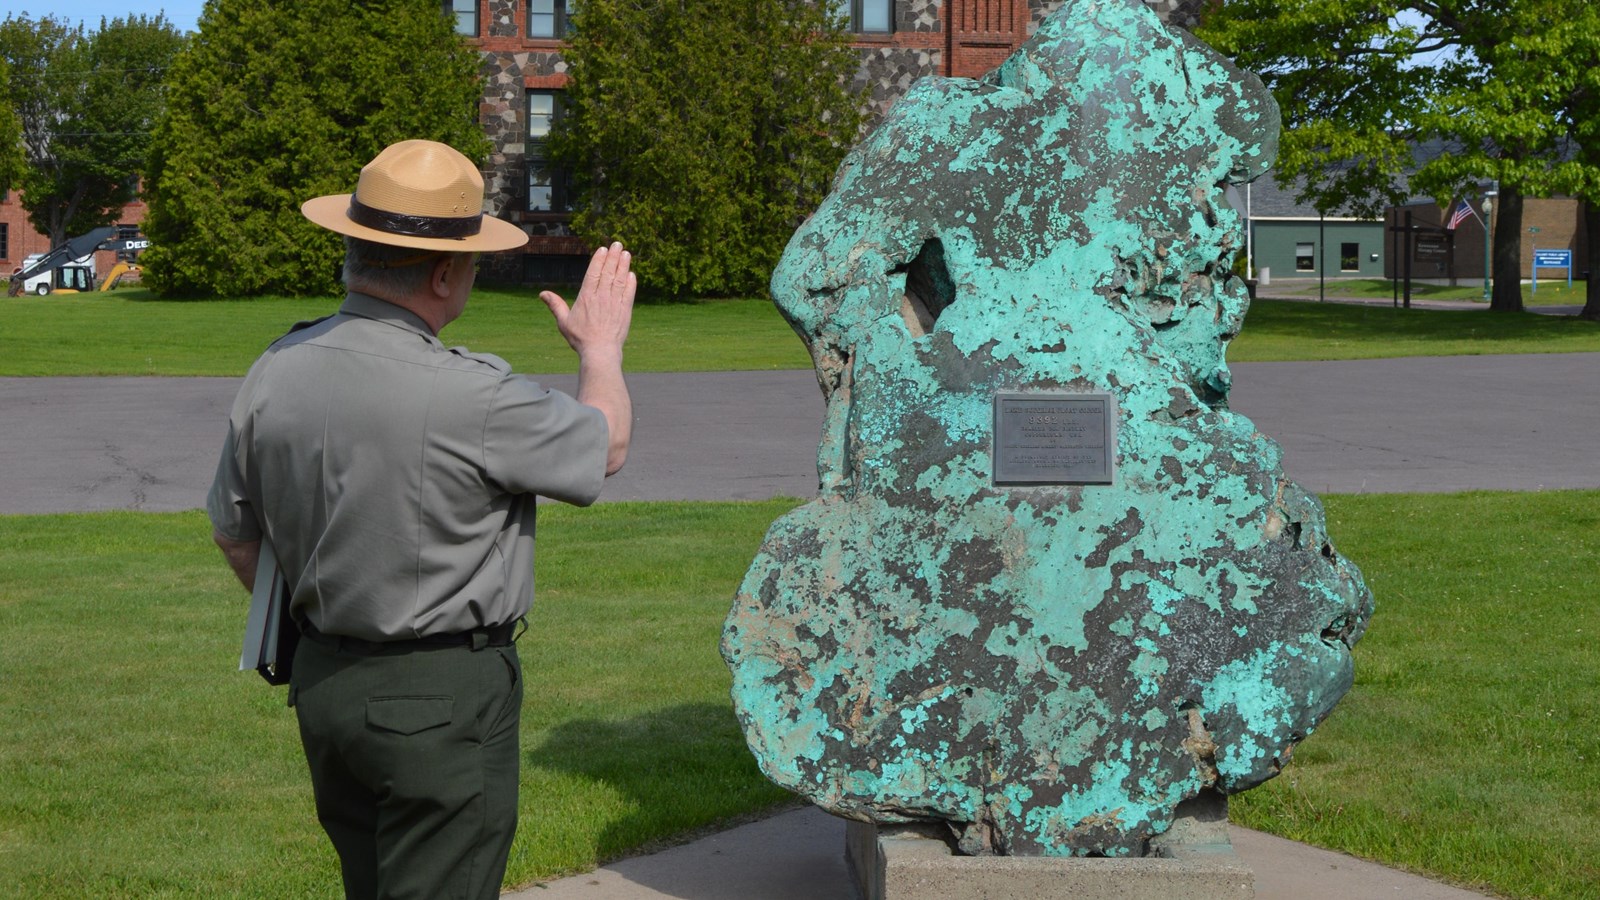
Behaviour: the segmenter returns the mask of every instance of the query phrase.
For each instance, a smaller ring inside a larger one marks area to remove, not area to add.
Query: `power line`
[[[131,132],[69,132],[51,131],[40,134],[41,137],[51,138],[72,137],[144,137],[152,135],[151,131]]]
[[[9,73],[13,82],[20,81],[77,80],[86,82],[100,75],[126,75],[132,73],[164,73],[171,69],[170,65],[114,69],[97,67],[87,72],[68,72],[56,70],[30,71],[19,71],[13,68]]]

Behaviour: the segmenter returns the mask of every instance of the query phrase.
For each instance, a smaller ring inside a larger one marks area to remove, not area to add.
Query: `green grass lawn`
[[[0,517],[0,784],[0,894],[31,897],[330,896],[337,892],[335,860],[316,824],[285,693],[235,670],[246,600],[210,544],[203,515],[196,513]],[[1592,732],[1600,716],[1600,657],[1593,652],[1600,573],[1600,491],[1327,497],[1331,531],[1343,551],[1362,566],[1378,598],[1378,614],[1358,651],[1356,688],[1278,780],[1235,801],[1235,816],[1245,824],[1517,897],[1574,898],[1600,896],[1600,785]],[[618,503],[581,511],[553,505],[542,512],[538,605],[521,645],[527,676],[521,828],[511,858],[510,880],[521,884],[588,866],[651,841],[787,801],[758,774],[734,723],[717,642],[730,597],[767,524],[793,501],[759,503]]]
[[[1600,752],[1593,733],[1600,720],[1600,656],[1594,649],[1600,623],[1600,491],[1340,496],[1326,498],[1331,532],[1342,550],[1361,565],[1379,604],[1370,631],[1357,647],[1356,686],[1325,724],[1304,744],[1283,776],[1234,800],[1233,819],[1242,824],[1513,897],[1600,898]]]
[[[221,566],[202,513],[0,517],[0,741],[0,897],[330,897],[338,894],[337,862],[315,820],[292,710],[285,708],[285,692],[236,669],[247,597]],[[764,780],[745,749],[728,700],[729,678],[717,652],[718,634],[735,586],[769,522],[793,502],[750,504],[613,504],[579,512],[555,505],[540,513],[539,603],[520,645],[525,667],[523,813],[508,876],[519,883],[587,866],[646,842],[785,801],[789,796]]]
[[[141,288],[101,294],[0,298],[0,376],[89,375],[242,375],[263,349],[296,322],[328,315],[338,310],[337,299],[268,297],[251,300],[163,301]],[[686,304],[653,304],[637,306],[625,360],[629,371],[710,371],[811,368],[806,349],[769,301],[731,300]],[[464,315],[440,334],[443,342],[503,356],[519,371],[543,374],[576,372],[576,362],[535,291],[477,290]]]
[[[1506,314],[1477,310],[1400,309],[1349,304],[1259,300],[1253,303],[1240,334],[1228,349],[1228,361],[1327,360],[1429,356],[1600,351],[1600,323],[1565,316],[1557,317],[1528,313]]]
[[[263,298],[249,301],[161,301],[142,288],[103,294],[0,298],[0,376],[91,375],[242,375],[260,351],[295,322],[332,313],[338,304],[334,299]],[[1256,302],[1228,356],[1234,361],[1340,359],[1427,355],[1600,351],[1600,323],[1538,315],[1392,308],[1263,300]],[[811,368],[806,349],[770,303],[761,299],[638,306],[627,352],[628,371],[714,371]],[[503,356],[520,371],[543,374],[575,372],[575,358],[557,335],[547,311],[532,291],[479,290],[462,318],[443,332],[444,341]]]

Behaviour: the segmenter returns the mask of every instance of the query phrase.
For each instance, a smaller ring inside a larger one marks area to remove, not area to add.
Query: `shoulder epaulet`
[[[314,326],[333,317],[334,314],[324,316],[310,320],[300,321],[291,326],[287,333],[291,334],[298,331]]]
[[[510,364],[495,354],[474,352],[463,346],[454,346],[446,349],[451,353],[459,357],[484,364],[494,369],[503,375],[508,374],[513,370]]]
[[[333,317],[335,314],[325,316],[310,320],[300,321],[291,326],[289,330],[273,340],[272,345],[275,345],[286,337],[302,330],[312,327]]]

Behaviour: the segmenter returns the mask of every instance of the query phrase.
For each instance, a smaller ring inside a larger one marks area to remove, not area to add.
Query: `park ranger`
[[[269,540],[293,597],[289,607],[304,634],[294,657],[288,700],[296,709],[320,821],[338,853],[347,897],[486,898],[498,895],[516,822],[522,681],[514,640],[532,601],[536,495],[587,506],[624,461],[630,441],[631,407],[620,364],[636,286],[629,255],[618,243],[596,251],[574,304],[549,291],[540,295],[580,362],[577,398],[546,390],[496,357],[443,346],[436,333],[464,311],[479,253],[515,249],[527,240],[518,227],[482,214],[483,178],[467,157],[441,143],[412,140],[389,146],[362,169],[355,193],[313,198],[301,210],[310,221],[345,236],[345,300],[335,316],[299,327],[274,343],[252,367],[238,395],[207,506],[217,544],[247,589],[254,581],[262,540]]]

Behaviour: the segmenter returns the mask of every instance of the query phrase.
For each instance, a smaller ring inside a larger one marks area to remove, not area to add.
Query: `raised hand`
[[[628,334],[637,282],[635,274],[630,271],[631,255],[619,242],[595,251],[576,300],[570,307],[558,294],[546,291],[539,295],[554,316],[559,332],[579,356],[578,401],[601,410],[608,424],[606,475],[614,474],[624,464],[631,439],[631,402],[622,373],[622,348]]]
[[[636,275],[630,270],[631,255],[619,241],[597,250],[592,257],[577,298],[571,306],[558,294],[546,290],[539,296],[550,310],[563,337],[581,358],[597,353],[608,356],[614,351],[619,358],[631,324],[632,307],[637,287]]]

